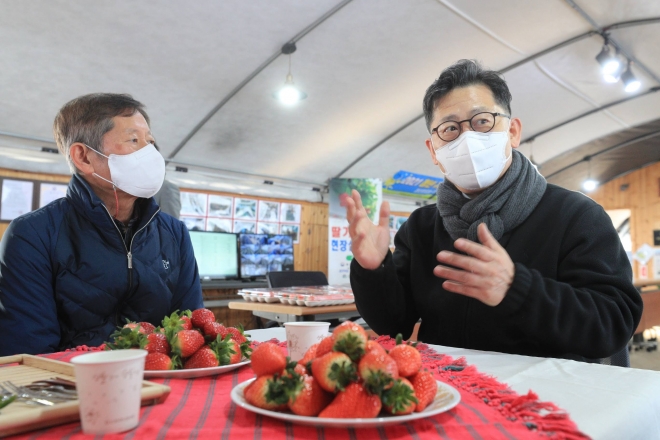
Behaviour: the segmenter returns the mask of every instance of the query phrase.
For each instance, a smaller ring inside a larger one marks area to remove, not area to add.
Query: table
[[[507,384],[519,394],[526,394],[530,389],[539,395],[540,400],[552,402],[569,413],[581,431],[598,440],[660,439],[660,372],[596,364],[589,364],[570,360],[541,358],[464,349],[451,347],[431,345],[436,351],[456,358],[465,357],[468,363],[476,366],[481,372],[495,376],[501,382]],[[285,341],[285,332],[283,327],[263,330],[249,330],[254,340],[267,340],[274,337]]]
[[[499,382],[506,383],[521,396],[531,390],[536,392],[541,400],[552,402],[567,411],[580,430],[595,439],[601,440],[660,439],[660,372],[577,362],[568,360],[538,358],[439,346],[430,346],[438,352],[447,354],[455,358],[465,357],[468,363],[476,366],[481,372],[495,376]],[[228,396],[207,388],[215,383],[206,379],[163,379],[157,380],[174,386],[174,381],[184,381],[185,385],[176,386],[180,393],[172,393],[164,404],[144,408],[141,420],[163,420],[164,427],[159,423],[153,430],[142,434],[144,438],[207,438],[226,439],[235,438],[226,425],[241,424],[241,414],[227,404]],[[23,435],[20,439],[93,438],[80,435],[79,424],[69,424]],[[286,332],[282,327],[250,331],[251,339],[262,342],[274,338],[284,341]],[[364,438],[359,429],[349,436],[345,429],[334,433],[326,433],[326,438]],[[311,433],[296,426],[282,427],[286,431],[286,438],[309,438],[296,432]],[[216,396],[202,414],[194,407],[212,396]],[[134,431],[109,438],[137,439]],[[250,438],[263,434],[268,439],[268,432],[254,431]],[[410,434],[402,427],[401,436],[410,438]],[[232,380],[237,381],[238,376],[234,374]]]
[[[267,303],[248,301],[229,302],[228,308],[238,310],[251,310],[255,316],[260,317],[278,322],[305,321],[325,320],[356,317],[360,316],[354,303],[341,305],[311,307],[303,306],[287,305],[280,303]]]

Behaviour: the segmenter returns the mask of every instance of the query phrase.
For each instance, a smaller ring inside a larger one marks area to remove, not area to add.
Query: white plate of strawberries
[[[252,368],[256,377],[238,385],[231,391],[231,398],[239,406],[250,411],[282,420],[306,425],[334,427],[374,427],[401,423],[431,416],[453,409],[460,401],[460,393],[448,384],[435,380],[432,373],[422,368],[421,356],[414,346],[406,343],[399,343],[388,352],[376,342],[368,339],[362,327],[352,321],[347,321],[335,329],[331,335],[309,349],[303,358],[297,362],[291,362],[277,345],[266,342],[255,348],[251,356]]]
[[[163,318],[161,325],[157,327],[147,322],[129,322],[111,335],[111,341],[106,343],[106,350],[140,348],[147,351],[144,374],[145,378],[176,378],[185,379],[222,374],[245,365],[249,363],[250,343],[242,328],[226,327],[217,322],[212,311],[204,308],[191,311],[175,312]]]

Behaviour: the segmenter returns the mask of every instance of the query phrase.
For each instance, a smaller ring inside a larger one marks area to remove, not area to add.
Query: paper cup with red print
[[[296,361],[300,360],[311,346],[319,342],[327,336],[330,324],[329,322],[284,322],[286,334],[288,352],[292,361]]]
[[[141,400],[141,391],[146,354],[146,350],[115,350],[109,351],[85,354],[72,358],[71,362],[74,366],[79,402],[80,415],[83,432],[87,434],[100,434],[124,432],[134,428],[138,425]]]

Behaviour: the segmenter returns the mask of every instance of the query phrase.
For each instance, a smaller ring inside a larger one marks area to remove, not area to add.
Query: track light
[[[620,78],[624,67],[625,61],[618,53],[616,49],[610,46],[609,42],[606,37],[603,47],[600,52],[596,57],[597,62],[601,65],[601,72],[605,81],[611,83],[616,83]]]
[[[603,47],[600,53],[596,56],[596,60],[598,61],[601,66],[602,72],[605,75],[611,74],[617,71],[620,67],[620,62],[616,56],[616,52],[610,48],[610,46],[606,43]]]
[[[630,62],[628,64],[627,68],[623,74],[621,75],[621,79],[624,85],[624,91],[631,93],[636,91],[641,87],[641,83],[634,75],[631,70]]]

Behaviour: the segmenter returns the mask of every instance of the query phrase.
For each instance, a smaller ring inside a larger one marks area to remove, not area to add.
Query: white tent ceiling
[[[127,92],[146,104],[158,144],[168,161],[168,178],[183,186],[318,201],[322,195],[311,188],[322,188],[332,177],[374,177],[387,179],[400,170],[439,176],[424,145],[427,134],[421,114],[422,94],[442,69],[462,58],[476,58],[489,67],[503,72],[513,94],[512,113],[522,119],[524,143],[519,150],[532,155],[545,176],[575,190],[589,171],[583,156],[592,156],[591,175],[602,182],[660,158],[660,137],[651,136],[632,159],[624,153],[630,146],[618,149],[616,161],[598,152],[617,145],[604,140],[646,124],[646,134],[660,131],[660,93],[648,92],[660,83],[660,0],[316,0],[146,1],[0,0],[0,167],[43,172],[69,173],[62,155],[40,152],[42,146],[52,147],[52,121],[59,108],[73,97],[92,92]],[[610,38],[633,62],[633,72],[643,83],[634,96],[625,92],[621,83],[609,84],[602,80],[595,57],[604,43],[599,33],[614,23],[656,18],[610,29]],[[283,107],[272,95],[283,83],[289,67],[289,56],[280,54],[282,45],[294,40],[298,49],[291,57],[294,81],[309,97],[294,107]],[[533,59],[524,60],[557,45],[561,46]],[[177,165],[188,168],[187,173],[173,171]],[[560,43],[593,32],[566,45]]]

